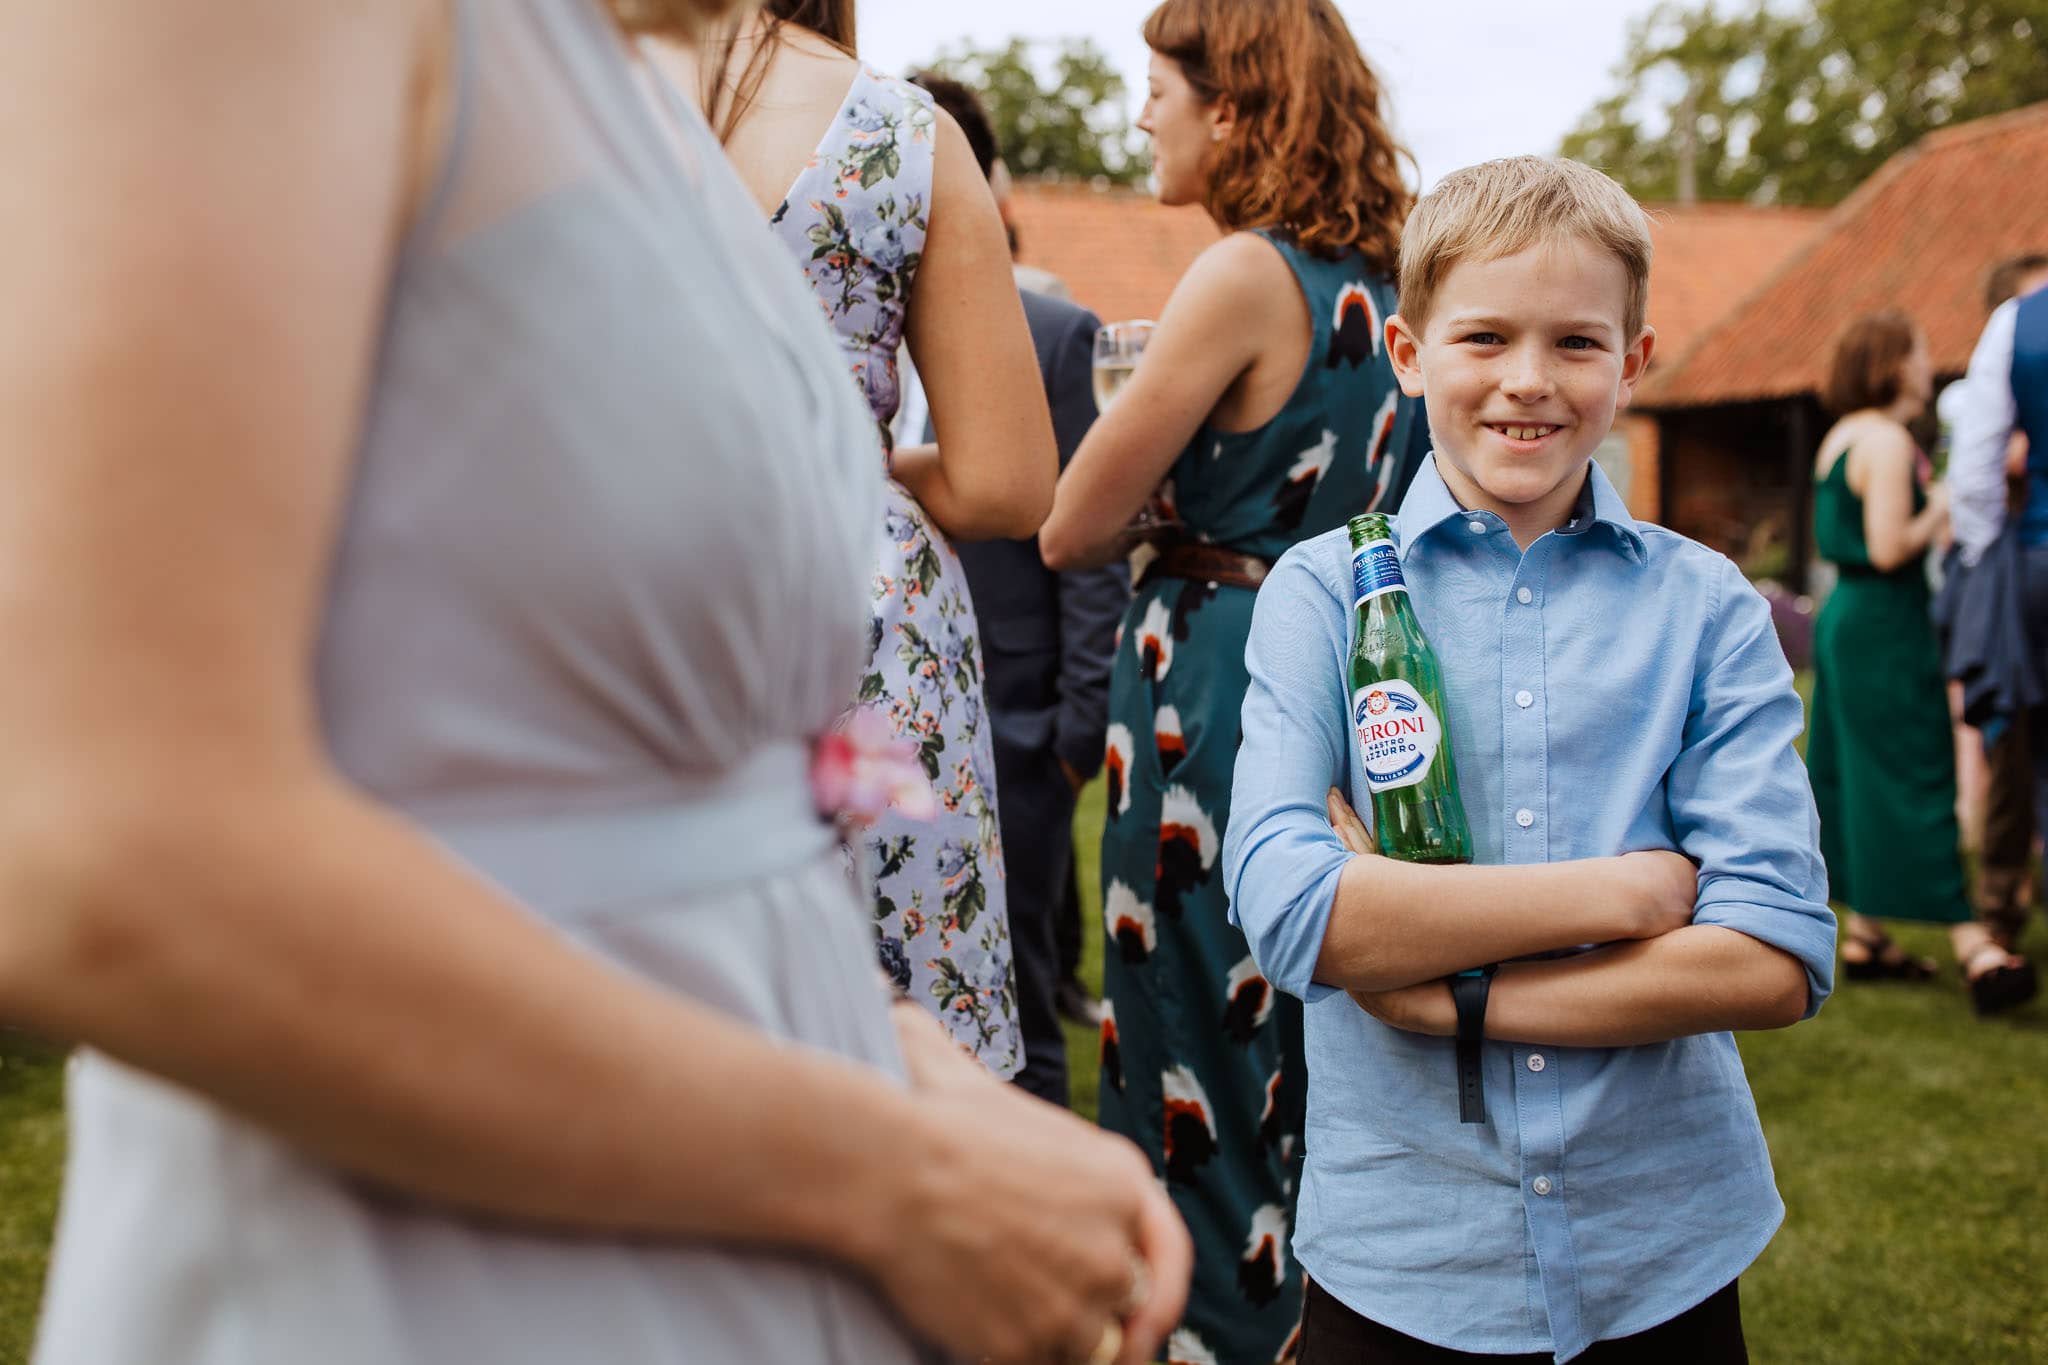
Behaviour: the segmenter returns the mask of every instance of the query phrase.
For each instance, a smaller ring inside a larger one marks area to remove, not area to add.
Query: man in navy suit
[[[997,771],[997,792],[1025,1063],[1016,1083],[1044,1099],[1064,1105],[1068,1096],[1064,1039],[1054,1004],[1063,974],[1054,932],[1071,874],[1074,797],[1102,763],[1115,632],[1131,593],[1125,566],[1057,573],[1044,567],[1034,538],[959,544],[979,625]],[[1026,290],[1020,291],[1050,406],[1063,468],[1097,415],[1090,386],[1095,315],[1071,303]],[[961,126],[986,176],[998,156],[993,132],[974,92],[942,76],[913,76]]]
[[[1966,718],[1981,705],[1993,713],[2040,705],[2039,679],[2048,674],[2048,274],[2039,255],[2013,262],[2017,295],[1995,308],[1974,350],[1966,376],[1943,395],[1942,417],[1953,426],[1948,471],[1953,529],[1966,564],[2002,555],[2007,574],[1973,566],[1965,581],[1955,625],[1952,660],[1974,657],[1984,677],[1964,678]],[[2024,1003],[2038,992],[2038,969],[2015,955],[2004,965],[1971,980],[1980,1013]],[[2048,719],[2037,709],[2027,719],[2037,827],[2048,829]],[[2010,952],[2025,926],[2025,910],[2016,905],[1992,919],[1996,940]],[[2007,489],[2009,445],[2016,434],[2025,437],[2023,492],[2013,507]],[[2015,615],[2002,602],[1990,613],[1981,609],[2001,580],[2026,629],[2016,632],[2002,628]],[[2031,654],[2030,667],[2013,665],[2019,650]]]

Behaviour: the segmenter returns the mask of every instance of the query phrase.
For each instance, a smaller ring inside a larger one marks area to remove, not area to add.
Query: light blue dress
[[[866,579],[880,510],[877,438],[809,297],[700,122],[665,128],[592,0],[463,0],[455,128],[445,178],[403,249],[385,304],[384,331],[318,645],[318,703],[334,758],[352,781],[586,951],[781,1038],[901,1074],[867,921],[807,787],[807,743],[840,715],[866,653]],[[469,1217],[365,1187],[195,1095],[89,1054],[72,1074],[70,1166],[37,1360],[47,1365],[674,1365],[735,1361],[902,1365],[922,1358],[866,1284],[817,1260],[692,1244],[551,1235]]]

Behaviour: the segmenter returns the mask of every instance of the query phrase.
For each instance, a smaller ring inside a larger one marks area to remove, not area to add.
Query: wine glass
[[[1132,320],[1102,325],[1095,334],[1093,356],[1093,389],[1098,413],[1106,411],[1130,378],[1154,329],[1154,323],[1149,320]]]

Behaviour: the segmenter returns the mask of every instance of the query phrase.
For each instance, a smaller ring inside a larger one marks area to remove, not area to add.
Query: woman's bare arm
[[[1882,571],[1891,571],[1923,555],[1948,518],[1946,498],[1937,491],[1918,515],[1911,510],[1915,471],[1915,450],[1906,432],[1889,423],[1874,423],[1841,458],[1852,461],[1845,473],[1864,504],[1865,538],[1872,565]]]
[[[1206,250],[1177,285],[1137,368],[1112,407],[1098,418],[1060,478],[1051,513],[1038,536],[1045,564],[1056,570],[1097,567],[1124,552],[1123,533],[1210,414],[1262,354],[1280,346],[1303,327],[1307,309],[1285,261],[1274,247],[1250,233],[1229,235]]]
[[[948,535],[959,540],[1029,537],[1037,532],[1051,505],[1059,459],[1048,407],[1022,305],[1012,275],[1006,237],[991,192],[958,125],[942,110],[937,112],[937,146],[927,238],[906,321],[906,338],[930,403],[936,446],[903,447],[893,460],[893,474]]]

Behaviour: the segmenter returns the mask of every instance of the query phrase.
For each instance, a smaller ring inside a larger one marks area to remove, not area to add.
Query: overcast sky
[[[1339,8],[1390,92],[1397,134],[1417,156],[1425,187],[1451,169],[1495,156],[1551,152],[1580,115],[1613,87],[1612,70],[1621,58],[1628,21],[1655,6],[1651,0],[1402,0],[1337,0]],[[1140,0],[859,0],[861,56],[884,70],[906,71],[964,38],[981,47],[999,46],[1015,35],[1036,41],[1091,36],[1126,77],[1133,118],[1142,99],[1147,53],[1138,30],[1151,5]]]

